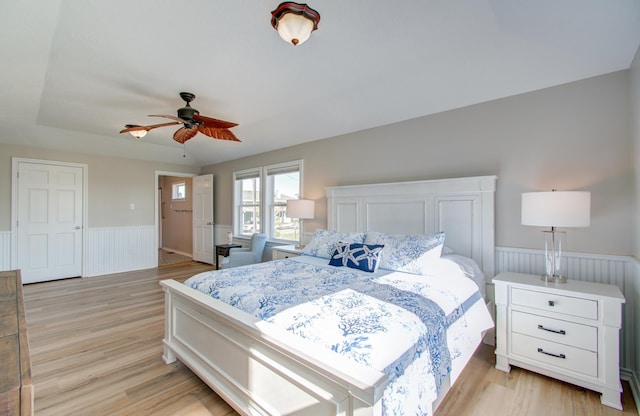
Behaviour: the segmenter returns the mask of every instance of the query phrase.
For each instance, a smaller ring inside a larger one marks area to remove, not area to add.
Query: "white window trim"
[[[182,201],[186,200],[187,197],[186,192],[187,188],[186,187],[186,181],[178,181],[180,182],[176,182],[172,183],[172,200],[177,201]],[[177,197],[177,188],[180,187],[180,186],[184,188],[184,195],[181,197]]]
[[[299,198],[302,198],[303,192],[303,160],[297,160],[275,164],[274,164],[263,167],[264,177],[264,200],[265,208],[264,215],[264,227],[262,232],[266,232],[270,241],[281,243],[298,244],[300,241],[292,240],[278,239],[273,236],[274,232],[272,223],[273,217],[273,205],[274,207],[273,195],[274,191],[271,187],[271,182],[268,177],[270,172],[277,172],[281,170],[285,171],[289,168],[297,169],[299,176],[299,188],[298,192]]]
[[[242,194],[238,192],[237,183],[238,178],[241,178],[245,176],[250,176],[257,175],[260,183],[260,201],[259,205],[260,217],[262,217],[264,208],[264,201],[262,193],[263,185],[263,171],[261,167],[257,167],[233,172],[233,182],[232,186],[233,194],[233,212],[232,219],[233,223],[232,227],[234,236],[240,239],[248,237],[242,235],[242,228],[243,224],[240,222],[242,207]]]
[[[242,195],[238,193],[237,182],[238,178],[248,175],[257,174],[260,180],[260,202],[259,206],[260,214],[260,232],[267,234],[269,241],[282,243],[297,244],[298,241],[279,239],[273,237],[272,211],[273,201],[273,191],[268,179],[269,173],[288,168],[297,168],[299,176],[299,194],[301,199],[303,195],[303,186],[304,182],[303,173],[303,160],[296,160],[247,169],[233,172],[233,224],[234,236],[240,239],[249,237],[242,235],[241,212],[242,207],[241,203]]]

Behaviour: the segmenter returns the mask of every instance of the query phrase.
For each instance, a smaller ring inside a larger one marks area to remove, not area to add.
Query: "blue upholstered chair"
[[[227,267],[234,267],[252,264],[261,262],[267,238],[266,234],[256,233],[252,235],[249,248],[230,248]]]

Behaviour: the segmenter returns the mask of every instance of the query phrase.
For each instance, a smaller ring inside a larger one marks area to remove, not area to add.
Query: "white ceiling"
[[[271,12],[280,0],[0,0],[0,142],[140,159],[203,166],[305,142],[370,128],[629,68],[640,41],[640,0],[384,0],[309,0],[309,5],[322,14],[318,29],[305,44],[295,47],[285,44],[270,25]],[[146,117],[150,114],[172,114],[184,104],[177,93],[191,91],[198,97],[192,104],[201,114],[239,123],[233,130],[243,143],[221,141],[198,135],[186,143],[186,157],[182,158],[183,146],[172,141],[174,126],[152,130],[141,142],[119,132],[125,124],[155,124],[170,120]]]

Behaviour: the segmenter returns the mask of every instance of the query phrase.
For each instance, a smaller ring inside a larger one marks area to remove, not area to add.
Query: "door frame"
[[[11,249],[10,262],[10,269],[18,269],[18,246],[17,242],[18,234],[17,224],[18,214],[18,185],[16,180],[18,172],[19,163],[26,163],[72,167],[80,168],[82,170],[83,182],[82,213],[82,220],[83,224],[82,228],[81,257],[81,277],[86,276],[85,269],[87,262],[85,261],[86,251],[86,243],[88,223],[88,164],[38,159],[25,158],[12,156],[11,191],[11,216],[10,245]]]
[[[155,170],[155,199],[156,203],[154,205],[155,216],[154,239],[156,245],[158,245],[159,239],[159,229],[160,225],[159,218],[160,214],[158,201],[159,195],[159,180],[160,176],[187,177],[191,178],[200,175],[193,173],[177,172],[163,171]],[[155,256],[155,267],[158,267],[158,256]]]

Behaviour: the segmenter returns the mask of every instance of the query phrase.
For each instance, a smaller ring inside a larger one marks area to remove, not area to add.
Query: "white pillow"
[[[387,234],[375,232],[368,232],[364,242],[366,244],[379,244],[384,245],[380,258],[380,263],[379,268],[416,274],[424,274],[428,271],[429,263],[440,258],[446,235],[442,232],[433,235],[425,234],[407,235]]]
[[[472,259],[464,256],[453,254],[443,254],[441,258],[450,260],[458,264],[466,276],[473,279],[484,278],[484,274],[476,262]]]
[[[478,286],[481,293],[482,297],[486,299],[486,289],[485,287],[486,279],[484,274],[477,263],[472,259],[464,256],[453,254],[444,254],[444,251],[440,259],[452,261],[457,264],[466,276],[475,282]]]
[[[323,258],[330,259],[338,243],[363,243],[365,234],[363,233],[346,233],[329,230],[316,229],[309,243],[303,249],[302,254]]]

